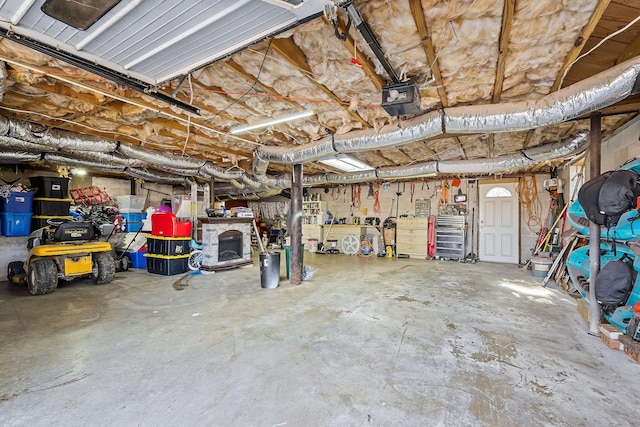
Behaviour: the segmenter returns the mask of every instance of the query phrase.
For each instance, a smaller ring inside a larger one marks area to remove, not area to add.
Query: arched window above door
[[[485,197],[488,198],[495,198],[512,197],[512,193],[507,189],[503,187],[495,187],[490,190],[487,193]]]

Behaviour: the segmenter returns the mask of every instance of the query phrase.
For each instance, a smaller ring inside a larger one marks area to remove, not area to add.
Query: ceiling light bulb
[[[307,111],[303,111],[277,117],[260,122],[235,127],[231,128],[229,133],[235,135],[247,132],[253,130],[261,128],[268,127],[273,125],[292,121],[308,117],[314,114],[314,112],[310,110],[305,110]]]

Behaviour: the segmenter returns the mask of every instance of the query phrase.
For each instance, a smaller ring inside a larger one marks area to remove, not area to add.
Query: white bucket
[[[308,243],[307,241],[309,251],[310,253],[314,253],[317,252],[318,246],[318,240],[316,239],[308,239]]]

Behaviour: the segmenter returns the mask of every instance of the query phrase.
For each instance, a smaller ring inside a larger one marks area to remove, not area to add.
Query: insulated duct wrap
[[[519,153],[501,156],[491,159],[458,160],[438,161],[437,166],[439,172],[447,174],[478,175],[495,174],[512,172],[535,165],[540,162],[559,159],[577,154],[587,147],[588,139],[588,132],[580,132],[562,141],[541,145]]]
[[[509,154],[492,159],[489,162],[484,159],[464,160],[458,160],[438,161],[438,168],[441,173],[460,175],[488,175],[502,173],[513,172],[517,170],[534,164],[534,162],[526,158],[521,154]]]
[[[554,143],[539,145],[523,151],[523,154],[528,158],[536,162],[560,158],[576,154],[584,150],[588,144],[589,140],[589,133],[585,131],[576,133],[576,134],[564,140]]]
[[[413,119],[402,124],[400,128],[396,125],[389,125],[385,127],[377,134],[373,134],[370,132],[360,131],[354,132],[347,137],[336,137],[334,143],[335,150],[339,153],[345,153],[372,150],[411,143],[423,140],[439,135],[443,133],[442,122],[442,111],[433,111]]]
[[[291,184],[291,174],[282,174],[275,176],[266,176],[268,175],[260,176],[255,177],[261,182],[263,186],[270,188],[279,189],[289,188]]]
[[[107,167],[110,165],[119,165],[129,167],[142,167],[147,165],[148,163],[138,159],[132,157],[128,158],[124,158],[117,154],[95,152],[97,153],[89,152],[84,152],[80,153],[77,153],[75,157],[81,156],[82,159],[93,162],[105,165]]]
[[[0,161],[5,162],[36,162],[41,159],[41,155],[39,154],[20,151],[2,151],[0,154]]]
[[[255,155],[264,161],[293,165],[317,160],[337,154],[333,147],[333,143],[332,138],[327,137],[319,141],[300,146],[292,147],[285,147],[267,146],[261,147],[256,150]]]
[[[136,158],[150,163],[161,164],[178,168],[194,169],[198,169],[205,165],[206,161],[201,159],[191,159],[172,155],[153,150],[146,149],[141,147],[131,147],[122,143],[118,148],[118,152],[125,156]]]
[[[253,189],[257,189],[262,187],[263,184],[253,177],[245,173],[244,173],[241,178],[242,183]]]
[[[349,184],[362,182],[373,181],[377,179],[376,172],[375,170],[368,170],[370,171],[356,172],[344,174],[327,174],[326,179],[327,183],[332,184]]]
[[[54,147],[51,147],[44,145],[25,141],[9,136],[4,135],[0,137],[0,147],[22,150],[33,152],[54,152],[58,150]]]
[[[142,179],[147,181],[175,185],[187,185],[187,181],[186,178],[174,175],[166,175],[156,174],[142,169],[134,168],[127,168],[126,173],[133,177]]]
[[[201,167],[201,172],[205,173],[215,178],[225,180],[240,179],[244,173],[244,171],[240,169],[223,169],[208,162]]]
[[[98,152],[114,152],[118,143],[92,136],[63,130],[53,129],[41,124],[33,123],[11,118],[9,118],[9,129],[7,135],[24,141],[38,144],[57,149],[69,152],[85,151]]]
[[[43,155],[43,160],[49,163],[65,166],[84,167],[97,170],[116,172],[125,172],[125,166],[121,165],[111,165],[99,162],[95,162],[74,157],[57,154],[48,153]]]
[[[438,163],[434,161],[430,162],[422,163],[404,167],[395,167],[381,168],[377,170],[377,176],[381,179],[387,180],[396,178],[411,178],[428,176],[437,174],[438,170]]]
[[[486,105],[454,107],[445,109],[444,123],[446,132],[457,133],[489,133],[519,131],[557,124],[593,112],[622,100],[631,94],[640,72],[640,56],[584,80],[534,101],[527,101]]]

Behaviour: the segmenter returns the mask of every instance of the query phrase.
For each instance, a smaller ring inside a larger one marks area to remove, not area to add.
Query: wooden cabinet
[[[416,217],[414,218],[398,218],[396,225],[396,250],[398,254],[407,254],[413,257],[428,257],[428,218]]]

